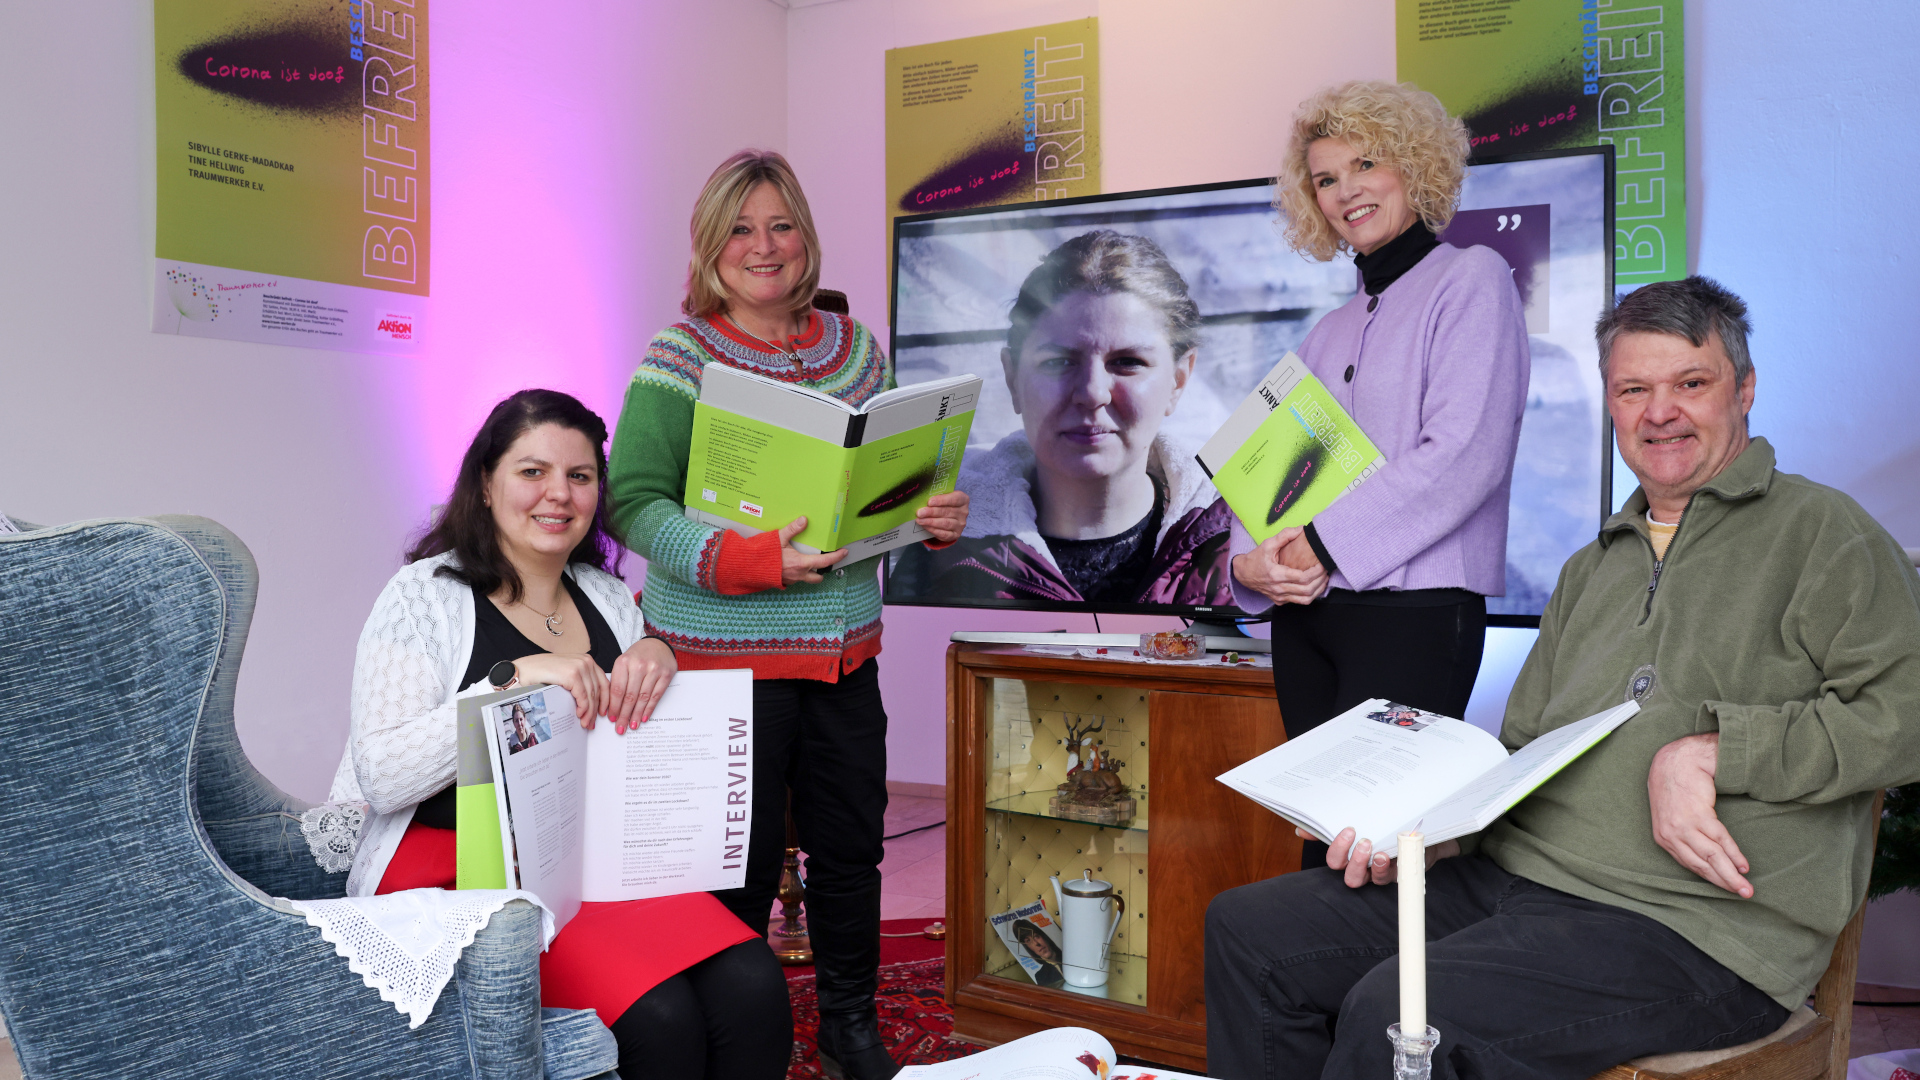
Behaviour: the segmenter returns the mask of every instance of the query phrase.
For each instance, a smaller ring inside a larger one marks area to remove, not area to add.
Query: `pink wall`
[[[0,510],[36,522],[161,513],[204,514],[230,527],[251,547],[262,573],[259,605],[239,685],[239,731],[251,757],[272,780],[303,798],[323,797],[344,743],[354,645],[369,607],[432,503],[442,501],[465,443],[494,400],[526,385],[571,391],[614,421],[625,383],[649,335],[673,318],[682,286],[690,205],[711,166],[743,144],[784,144],[786,9],[763,0],[652,1],[558,0],[537,7],[486,0],[436,7],[432,26],[435,271],[428,355],[410,360],[149,333],[154,222],[154,47],[151,21],[127,5],[36,4],[9,11],[15,31],[36,42],[86,42],[87,77],[78,79],[63,49],[27,50],[0,67],[0,92],[17,105],[0,112],[0,145],[31,149],[34,166],[0,173],[0,229],[10,257],[0,261],[0,404],[0,458],[9,464]]]

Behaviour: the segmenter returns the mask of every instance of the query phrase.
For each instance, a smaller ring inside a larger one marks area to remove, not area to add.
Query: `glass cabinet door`
[[[991,932],[984,935],[983,972],[1139,1007],[1146,1006],[1148,941],[1149,722],[1147,693],[1122,687],[992,678],[984,799],[983,900]],[[1116,901],[1108,907],[1069,897],[1065,920],[1086,919],[1093,925],[1066,928],[1053,877],[1063,885],[1078,879],[1084,891],[1098,891],[1086,879],[1109,882]],[[1086,941],[1102,939],[1116,912],[1103,983],[1089,986],[1098,971]],[[1072,956],[1060,955],[1057,944],[1066,940],[1080,947]]]

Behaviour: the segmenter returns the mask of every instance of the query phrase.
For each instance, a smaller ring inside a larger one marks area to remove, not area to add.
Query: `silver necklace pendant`
[[[557,611],[556,613],[545,617],[545,626],[550,634],[557,637],[563,636],[563,630],[556,628],[561,621],[561,616]]]

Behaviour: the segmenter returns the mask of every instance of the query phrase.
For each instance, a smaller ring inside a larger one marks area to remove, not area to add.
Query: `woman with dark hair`
[[[972,496],[972,510],[962,540],[939,552],[903,549],[892,566],[907,591],[929,597],[1135,604],[1227,605],[1232,602],[1227,552],[1231,513],[1193,457],[1196,447],[1176,447],[1160,432],[1192,376],[1198,357],[1200,314],[1183,279],[1153,239],[1102,229],[1076,236],[1053,249],[1025,279],[1011,310],[1001,368],[1022,427],[991,448],[966,454],[958,483]]]
[[[603,526],[606,426],[570,395],[526,389],[496,405],[466,452],[447,507],[379,596],[357,646],[349,744],[335,781],[332,801],[368,803],[374,815],[352,859],[349,896],[454,885],[454,795],[457,699],[535,683],[557,684],[571,693],[583,728],[605,718],[622,734],[648,719],[677,670],[673,651],[659,638],[645,636],[639,610],[623,582],[608,571],[613,548]],[[541,998],[546,1007],[595,1008],[620,1042],[620,1072],[627,1077],[777,1077],[784,1074],[792,1033],[784,977],[763,940],[705,892],[630,902],[585,904],[554,940],[541,962]]]

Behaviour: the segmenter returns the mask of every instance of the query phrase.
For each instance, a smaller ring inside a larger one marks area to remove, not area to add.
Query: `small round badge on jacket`
[[[1630,678],[1624,700],[1637,702],[1644,701],[1651,693],[1657,684],[1657,671],[1653,664],[1645,664],[1635,669]]]

